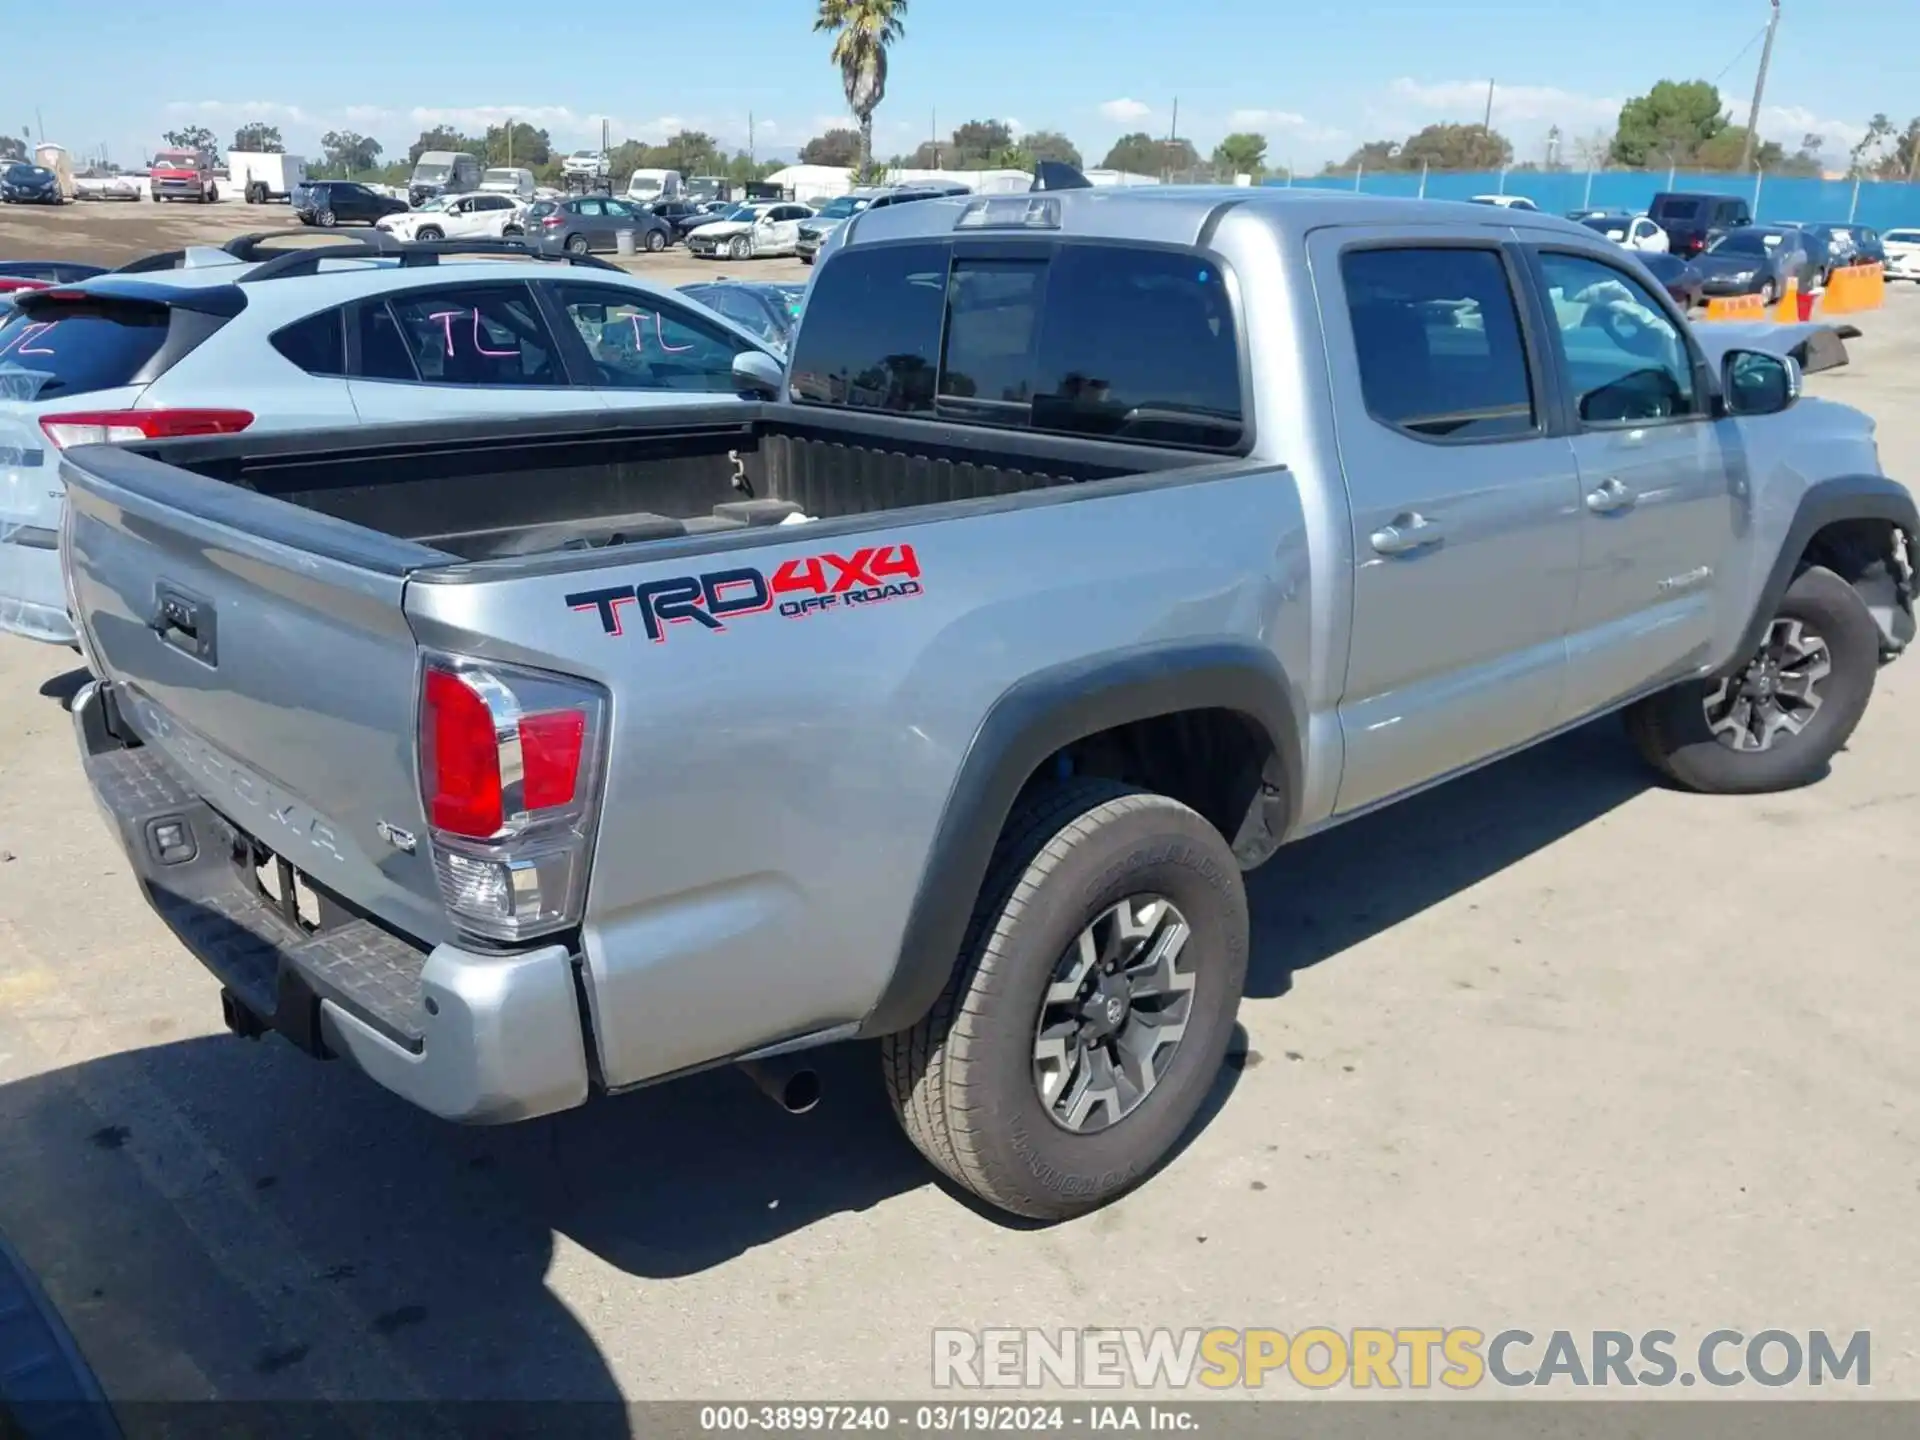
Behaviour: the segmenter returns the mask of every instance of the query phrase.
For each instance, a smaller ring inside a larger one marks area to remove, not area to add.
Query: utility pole
[[[941,155],[938,135],[937,114],[937,108],[930,110],[930,142],[934,164],[932,168],[938,170],[941,165]]]
[[[1743,171],[1752,163],[1757,141],[1757,127],[1776,34],[1781,15],[1781,0],[1771,0],[1772,9],[1755,83],[1749,120],[1744,143],[1741,167]]]
[[[1490,78],[1488,90],[1488,95],[1483,124],[1483,131],[1491,133],[1491,116],[1494,103],[1495,87],[1495,82]]]
[[[1168,138],[1163,158],[1163,180],[1171,180],[1173,145],[1177,137],[1178,99],[1176,95],[1173,100]]]
[[[512,168],[513,156],[514,119],[509,115],[506,122],[506,158],[507,168]]]
[[[35,112],[36,118],[36,128],[39,143],[44,143],[45,139],[43,121],[40,109],[37,105]]]
[[[750,110],[749,115],[748,142],[749,163],[751,169],[756,163],[756,127],[754,113]]]

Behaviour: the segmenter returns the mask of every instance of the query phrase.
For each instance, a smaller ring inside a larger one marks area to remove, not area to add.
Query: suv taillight
[[[74,412],[41,416],[39,424],[49,440],[58,450],[92,443],[117,443],[156,439],[236,433],[248,428],[255,418],[250,411],[225,409],[154,409]]]
[[[558,228],[566,222],[563,214],[556,212],[544,216],[540,222],[544,228]]]
[[[588,682],[494,663],[434,654],[424,661],[418,720],[418,752],[423,809],[429,825],[433,863],[444,903],[461,927],[489,938],[518,941],[579,923],[597,811],[608,707],[605,692]]]

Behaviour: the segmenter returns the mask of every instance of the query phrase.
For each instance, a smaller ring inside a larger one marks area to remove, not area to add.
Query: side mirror
[[[772,357],[759,350],[748,350],[735,356],[732,366],[732,376],[739,390],[767,399],[779,399],[784,391],[785,377],[783,367]]]
[[[1722,363],[1722,386],[1729,414],[1741,416],[1763,416],[1781,412],[1795,404],[1803,389],[1803,373],[1799,364],[1792,358],[1754,350],[1733,350],[1726,354]]]

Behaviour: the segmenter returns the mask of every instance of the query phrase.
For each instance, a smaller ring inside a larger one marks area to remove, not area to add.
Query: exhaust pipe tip
[[[741,1061],[738,1066],[758,1088],[783,1110],[792,1115],[806,1114],[816,1107],[821,1098],[823,1086],[818,1072],[806,1065],[775,1058],[763,1061]]]

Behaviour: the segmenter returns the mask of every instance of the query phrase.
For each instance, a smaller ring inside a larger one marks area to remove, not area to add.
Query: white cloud
[[[1023,121],[1009,116],[1002,122],[1013,136],[1017,137],[1028,132],[1028,128]]]
[[[1298,130],[1310,128],[1306,117],[1294,112],[1254,108],[1234,110],[1229,117],[1229,123],[1236,130],[1260,132],[1276,130]]]
[[[1102,103],[1098,108],[1101,115],[1116,124],[1123,124],[1144,119],[1152,114],[1152,107],[1131,98],[1121,98]]]
[[[1564,126],[1616,121],[1623,101],[1616,97],[1596,96],[1548,86],[1494,84],[1493,113],[1496,130],[1504,123],[1557,123]],[[1485,114],[1489,82],[1485,80],[1459,80],[1425,84],[1403,76],[1390,85],[1389,94],[1396,103],[1426,115],[1476,122]]]
[[[1823,117],[1804,107],[1770,105],[1761,107],[1758,129],[1763,139],[1776,141],[1790,151],[1796,151],[1806,134],[1818,134],[1826,142],[1821,153],[1828,163],[1842,162],[1853,147],[1863,139],[1869,129],[1865,124]],[[1736,113],[1736,121],[1744,124],[1744,116]]]
[[[190,116],[212,121],[232,121],[242,124],[253,122],[288,124],[304,124],[316,122],[313,115],[297,106],[268,101],[232,102],[208,100],[170,102],[164,107],[169,115]]]

